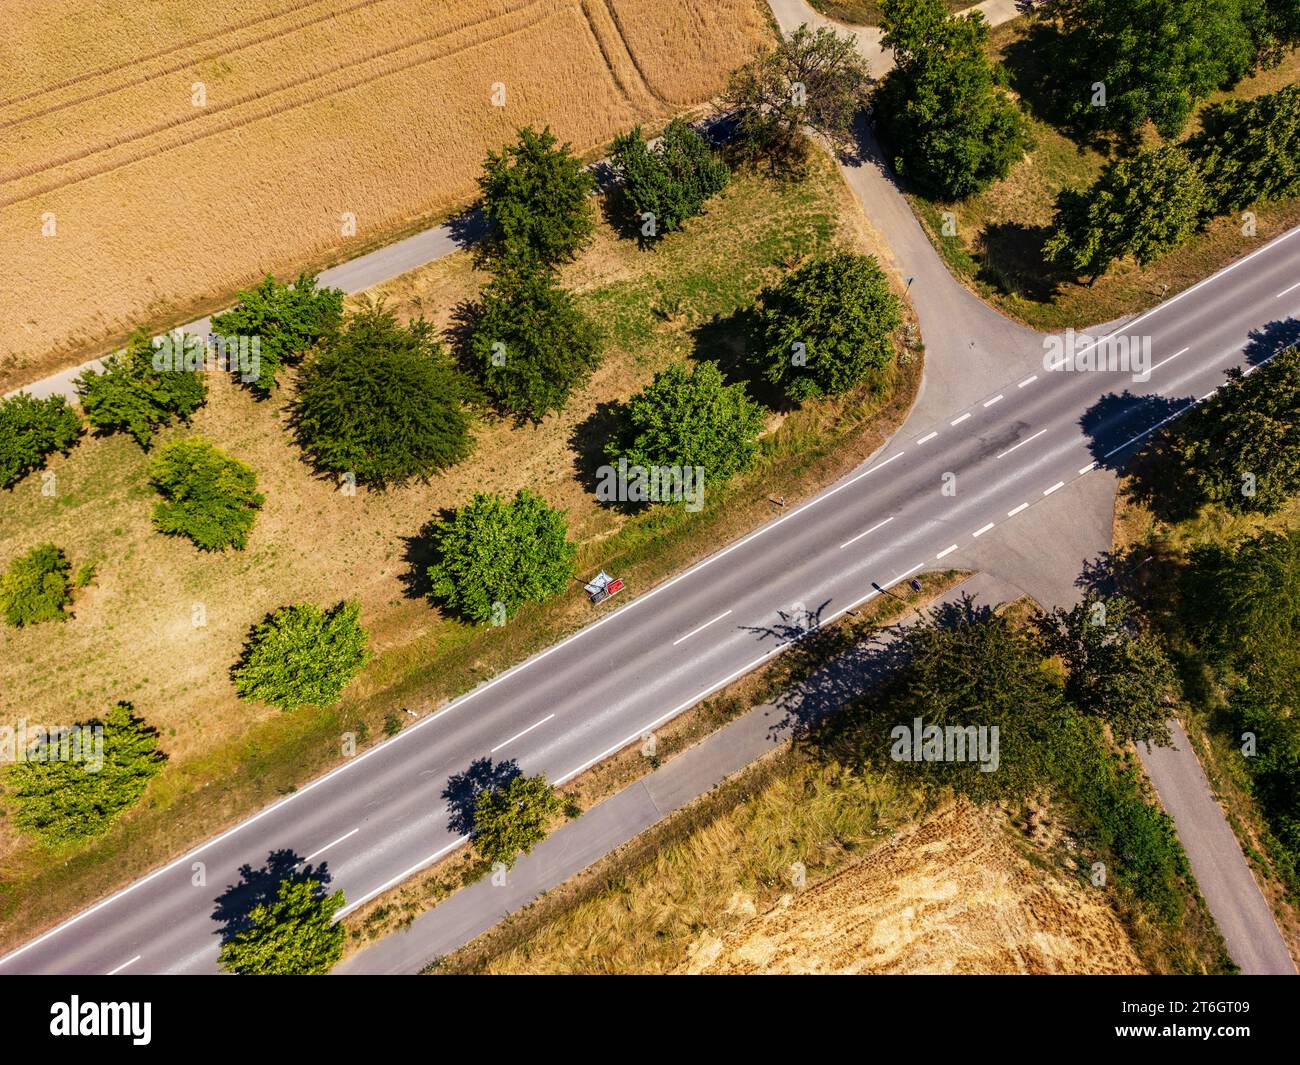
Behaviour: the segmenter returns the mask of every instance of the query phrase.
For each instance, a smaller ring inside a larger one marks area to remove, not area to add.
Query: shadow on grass
[[[992,287],[1003,294],[1017,296],[1037,303],[1050,303],[1059,295],[1062,285],[1073,280],[1073,276],[1050,264],[1044,256],[1043,247],[1051,233],[1049,226],[1032,226],[1017,222],[1004,222],[987,225],[980,234],[976,254],[979,267],[976,273],[976,280]]]

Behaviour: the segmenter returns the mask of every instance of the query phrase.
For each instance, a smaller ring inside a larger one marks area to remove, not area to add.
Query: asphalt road
[[[1050,371],[1021,352],[1006,364],[1023,363],[974,402],[930,420],[916,419],[870,462],[823,493],[406,730],[0,960],[0,972],[214,972],[221,925],[214,917],[218,897],[241,881],[241,866],[261,870],[278,851],[322,869],[355,907],[462,842],[447,795],[454,778],[478,768],[478,777],[512,768],[562,781],[630,743],[711,692],[766,660],[797,634],[875,596],[871,581],[887,587],[923,569],[963,565],[966,553],[1098,469],[1118,465],[1152,427],[1218,386],[1227,367],[1270,354],[1284,319],[1300,313],[1300,228],[1128,324],[1125,332],[1150,336],[1156,364],[1146,384],[1120,373]],[[205,882],[196,886],[195,862],[202,862]]]

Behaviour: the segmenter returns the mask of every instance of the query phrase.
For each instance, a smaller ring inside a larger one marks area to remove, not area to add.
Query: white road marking
[[[963,422],[971,417],[971,412],[966,412],[957,418],[951,421],[949,425],[955,426]]]
[[[958,544],[954,544],[939,552],[936,556],[936,559],[941,559],[958,549]]]
[[[1105,454],[1102,459],[1108,458],[1115,453],[1124,449],[1136,441],[1141,439],[1175,418],[1184,413],[1198,401],[1193,401],[1176,412],[1168,416],[1149,428],[1136,435]]]
[[[1163,360],[1152,367],[1148,374],[1152,373],[1174,359],[1187,352],[1190,348],[1185,348]]]
[[[1045,497],[1053,493],[1064,486],[1065,482],[1064,481],[1060,481],[1042,492]]]
[[[1218,389],[1217,387],[1202,396],[1201,399],[1202,401],[1206,400],[1217,393]]]
[[[933,431],[917,441],[917,445],[925,443],[937,437],[939,432]]]
[[[325,851],[349,838],[359,831],[359,827],[353,829],[349,832],[314,852],[301,860],[299,864],[305,864]]]
[[[114,975],[121,972],[121,971],[140,959],[142,955],[137,955],[105,975]]]
[[[1029,504],[1026,502],[1019,505],[1010,511],[1008,513],[1008,517],[1012,517],[1024,510],[1028,508]]]
[[[1300,282],[1297,283],[1277,294],[1276,298],[1280,298],[1288,294],[1298,288],[1300,288]]]
[[[925,564],[921,563],[903,572],[885,584],[884,587],[891,587],[917,571],[923,568]]]
[[[977,530],[971,535],[974,537],[978,537],[995,528],[995,522],[989,522],[978,530]]]
[[[336,913],[334,920],[338,921],[349,913],[384,891],[397,884],[429,865],[451,850],[465,842],[470,838],[467,834],[459,837],[441,849],[347,905]]]
[[[731,614],[732,610],[730,609],[696,628],[673,642],[674,647],[702,631],[709,626]]]
[[[491,748],[489,753],[494,754],[512,742],[520,738],[554,718],[555,714],[553,713],[538,721],[512,736],[495,747]]]
[[[1030,442],[1047,432],[1046,428],[1036,433],[1003,452],[998,454],[995,458],[1000,458],[1004,457],[1020,447]]]
[[[842,549],[856,542],[862,538],[876,531],[893,520],[893,515],[852,538],[839,546]]]
[[[1021,388],[1025,387],[1038,379],[1038,374],[1034,374],[1018,383],[1017,387]]]
[[[1078,475],[1084,475],[1096,468],[1098,464],[1095,461],[1078,470]]]
[[[982,403],[983,407],[987,408],[1004,398],[1004,394],[1000,394]]]

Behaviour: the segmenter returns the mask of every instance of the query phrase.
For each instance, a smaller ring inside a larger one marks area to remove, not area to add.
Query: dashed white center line
[[[1019,505],[1010,511],[1008,513],[1008,517],[1012,517],[1024,510],[1028,508],[1029,504],[1026,502]]]
[[[1152,367],[1148,374],[1153,372],[1174,359],[1187,352],[1190,348],[1185,348],[1163,360],[1159,363]]]
[[[546,717],[536,722],[490,750],[489,754],[494,754],[509,744],[520,738],[554,718],[556,714],[552,713]]]
[[[106,974],[107,975],[114,975],[120,972],[141,958],[141,954],[136,956]]]
[[[1300,283],[1291,286],[1277,294],[1276,298],[1280,298],[1288,294],[1298,288],[1300,288]]]
[[[939,432],[933,431],[917,441],[917,445],[922,444],[937,437]]]
[[[1045,428],[1013,446],[1005,451],[997,455],[996,458],[1001,458],[1011,453],[1020,447],[1033,441],[1033,440],[1047,432],[1047,429]]]
[[[971,417],[971,412],[966,412],[966,413],[951,421],[949,425],[955,426],[963,422]]]
[[[1043,495],[1047,496],[1064,487],[1065,481],[1060,481],[1043,491]]]
[[[732,610],[729,609],[716,617],[694,629],[673,642],[673,646],[677,645],[697,634],[707,627],[731,614]]]
[[[959,545],[954,544],[937,553],[936,559],[941,559],[947,555],[957,550]]]
[[[349,838],[359,831],[359,827],[353,829],[349,832],[300,860],[300,864],[305,864],[325,851]]]
[[[995,523],[989,522],[971,535],[974,537],[978,537],[991,530],[995,527]]]
[[[891,516],[852,538],[839,546],[842,549],[848,546],[866,536],[876,531],[893,520]]]
[[[982,403],[986,409],[1004,398],[1004,394],[1000,394]]]
[[[1038,374],[1034,374],[1018,383],[1017,387],[1021,388],[1025,387],[1038,379]]]
[[[1096,468],[1098,464],[1094,461],[1083,467],[1078,470],[1078,475],[1084,475]]]

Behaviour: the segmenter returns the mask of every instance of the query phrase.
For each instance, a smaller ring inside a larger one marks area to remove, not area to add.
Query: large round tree
[[[292,410],[298,442],[321,470],[354,475],[357,481],[381,487],[402,483],[448,468],[467,456],[471,447],[465,383],[451,364],[430,323],[420,317],[403,328],[384,306],[371,304],[353,315],[339,333],[328,339],[322,351],[303,368]]]
[[[872,373],[884,369],[894,356],[892,334],[901,322],[899,303],[874,257],[841,252],[810,261],[764,292],[760,311],[761,353],[764,375],[794,399],[845,392]]]

